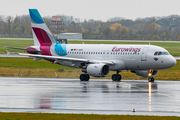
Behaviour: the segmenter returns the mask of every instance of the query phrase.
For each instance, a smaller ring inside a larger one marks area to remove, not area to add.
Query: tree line
[[[82,33],[83,35],[83,39],[101,39],[122,40],[180,40],[180,16],[178,15],[172,15],[164,17],[157,17],[139,18],[135,19],[137,20],[132,20],[119,17],[110,18],[105,22],[98,20],[94,20],[92,19],[83,21],[79,19],[72,16],[60,15],[63,22],[63,28],[62,28],[64,33]],[[0,37],[32,37],[32,33],[29,15],[16,16],[14,19],[12,16],[2,16],[1,14],[0,19]],[[52,30],[51,25],[51,17],[45,17],[43,18],[48,27]]]

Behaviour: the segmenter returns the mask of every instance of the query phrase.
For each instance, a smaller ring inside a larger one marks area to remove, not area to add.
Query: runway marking
[[[180,99],[180,98],[179,98],[172,96],[162,93],[154,91],[151,91],[151,93],[155,93],[169,97],[177,99]],[[149,89],[146,89],[133,85],[123,82],[119,82],[122,83],[123,83],[123,84],[131,86],[142,90],[149,91]]]

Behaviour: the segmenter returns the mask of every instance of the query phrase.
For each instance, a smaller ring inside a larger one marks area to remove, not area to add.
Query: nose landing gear
[[[154,82],[154,78],[153,77],[149,77],[148,80],[150,82]]]
[[[148,75],[149,76],[148,79],[149,82],[154,82],[154,79],[152,75],[153,75],[153,70],[149,70]]]

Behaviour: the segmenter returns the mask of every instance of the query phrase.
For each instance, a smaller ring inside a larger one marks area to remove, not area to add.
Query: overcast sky
[[[4,15],[6,16],[10,15],[14,17],[17,15],[25,15],[29,14],[27,9],[34,8],[38,9],[41,15],[44,16],[50,16],[60,14],[69,15],[82,20],[87,19],[85,20],[92,19],[106,21],[110,18],[115,17],[123,17],[127,19],[131,19],[135,20],[136,18],[140,18],[156,16],[166,16],[174,14],[180,15],[180,0],[0,0],[0,15]]]

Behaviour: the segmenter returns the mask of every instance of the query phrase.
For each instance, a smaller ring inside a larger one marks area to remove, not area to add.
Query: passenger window
[[[158,55],[158,52],[155,52],[154,55]]]

